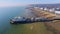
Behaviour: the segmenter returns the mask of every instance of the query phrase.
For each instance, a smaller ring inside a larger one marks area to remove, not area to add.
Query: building
[[[48,8],[44,8],[44,10],[48,10]]]
[[[60,8],[55,8],[55,12],[56,14],[60,14]]]

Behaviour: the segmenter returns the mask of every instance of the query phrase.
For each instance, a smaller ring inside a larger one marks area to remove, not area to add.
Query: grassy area
[[[35,23],[23,24],[11,25],[11,28],[4,34],[52,34],[52,32],[47,31],[45,25],[44,27],[44,23],[36,22],[38,23]]]

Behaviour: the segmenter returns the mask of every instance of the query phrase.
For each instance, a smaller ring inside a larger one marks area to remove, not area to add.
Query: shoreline
[[[43,17],[51,19],[52,18],[56,17],[56,16],[60,17],[58,14],[55,14],[48,11],[42,11],[39,9],[38,9],[33,8],[29,10],[32,10],[35,15],[39,17]],[[60,20],[54,20],[56,21],[48,22],[44,22],[45,27],[46,25],[47,30],[48,30],[54,33],[58,33],[60,34],[59,31],[60,33],[60,30],[58,26],[60,25],[58,25],[60,21]]]

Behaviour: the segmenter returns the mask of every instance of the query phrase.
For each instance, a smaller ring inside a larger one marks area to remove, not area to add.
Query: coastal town
[[[44,18],[42,17],[50,19],[55,18],[56,18],[60,19],[60,8],[56,7],[57,8],[51,8],[43,7],[45,8],[39,7],[33,7],[28,9],[32,10],[33,14],[34,14],[38,17],[40,17]],[[55,34],[60,34],[60,20],[53,20],[55,21],[48,22],[44,22],[44,24],[46,27],[46,29],[54,33]]]
[[[12,18],[10,22],[11,24],[16,24],[19,23],[19,24],[24,24],[29,26],[27,26],[27,29],[33,30],[31,32],[33,31],[33,32],[35,32],[35,34],[39,33],[38,34],[41,34],[42,33],[42,34],[45,33],[46,34],[48,32],[48,34],[52,34],[53,33],[53,34],[60,34],[60,8],[56,7],[55,8],[47,8],[47,7],[32,7],[31,6],[26,8],[26,9],[28,9],[28,11],[29,13],[25,13],[25,17],[18,16],[12,19]],[[28,30],[25,30],[28,31],[30,33]],[[41,33],[40,31],[42,31]],[[29,11],[30,10],[30,12]],[[29,16],[29,17],[28,16]],[[43,28],[42,28],[43,27]],[[45,30],[45,31],[44,31]],[[48,31],[49,31],[49,32]]]
[[[60,0],[0,0],[0,34],[60,34]]]

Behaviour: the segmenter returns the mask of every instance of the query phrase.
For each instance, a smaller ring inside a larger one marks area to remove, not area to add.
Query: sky
[[[0,7],[11,6],[22,6],[30,4],[51,4],[56,3],[60,3],[60,0],[0,0]]]

